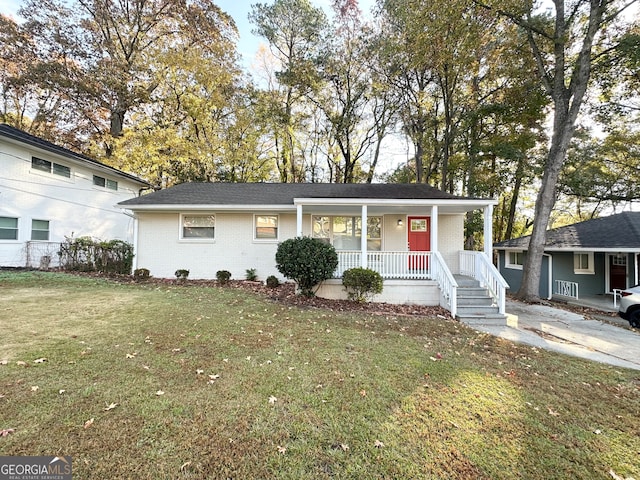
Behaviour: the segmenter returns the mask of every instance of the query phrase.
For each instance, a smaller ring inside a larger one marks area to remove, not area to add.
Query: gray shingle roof
[[[120,206],[183,205],[293,205],[294,198],[337,198],[402,199],[466,199],[452,195],[425,184],[338,184],[316,183],[184,183],[166,189],[121,202]]]
[[[130,174],[104,164],[96,160],[82,154],[77,153],[68,149],[52,143],[41,138],[28,133],[4,123],[0,123],[0,135],[47,151],[53,153],[72,159],[111,171],[115,175],[127,178],[143,185],[150,186],[148,182]]]
[[[546,250],[578,248],[588,249],[629,248],[640,248],[640,212],[624,212],[619,214],[593,219],[562,227],[552,229],[546,232]],[[530,235],[500,242],[494,244],[494,248],[501,249],[520,248],[528,250]]]

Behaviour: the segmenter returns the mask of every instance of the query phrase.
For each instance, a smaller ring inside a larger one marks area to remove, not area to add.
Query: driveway
[[[616,366],[640,370],[640,332],[594,319],[587,319],[582,315],[570,311],[543,305],[532,305],[509,299],[506,305],[506,310],[508,317],[507,326],[487,325],[474,325],[473,328],[516,342],[530,345]]]

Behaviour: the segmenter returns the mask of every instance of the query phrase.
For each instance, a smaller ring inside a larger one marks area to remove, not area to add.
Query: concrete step
[[[479,287],[465,287],[457,289],[457,297],[468,296],[489,296],[487,289]]]
[[[509,326],[509,318],[505,315],[497,314],[495,315],[473,315],[465,316],[457,315],[458,320],[466,325],[472,326],[477,325],[504,326]]]
[[[493,299],[488,296],[483,296],[481,297],[477,296],[472,297],[457,297],[457,306],[472,306],[476,305],[481,306],[489,306],[493,305]]]
[[[497,306],[486,306],[472,305],[470,306],[458,306],[457,311],[457,316],[470,316],[491,315],[495,315],[499,314],[499,310]]]

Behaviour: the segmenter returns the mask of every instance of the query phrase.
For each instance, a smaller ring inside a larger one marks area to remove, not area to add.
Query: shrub
[[[87,237],[80,237],[76,238],[66,237],[65,241],[61,243],[59,252],[60,264],[64,270],[107,273],[126,274],[131,273],[134,255],[132,245],[120,240],[102,241]]]
[[[175,276],[180,280],[185,280],[188,278],[190,271],[185,269],[178,269],[177,271],[176,269]]]
[[[284,276],[293,280],[297,283],[303,295],[308,296],[315,295],[313,289],[324,280],[331,278],[338,264],[338,257],[334,247],[317,239],[309,237],[298,237],[284,241],[279,244],[276,254],[276,267]]]
[[[133,275],[136,280],[145,280],[149,278],[150,276],[150,272],[148,269],[144,268],[139,268],[135,270],[134,269]]]
[[[342,284],[346,288],[349,299],[359,302],[369,301],[373,296],[382,292],[383,288],[383,280],[380,274],[373,270],[359,267],[346,270],[343,275]]]
[[[225,270],[220,270],[216,272],[216,277],[218,282],[222,285],[226,285],[229,281],[231,277],[231,273],[229,271]]]
[[[247,268],[245,278],[246,276],[246,280],[251,281],[256,281],[258,277],[257,276],[256,269],[248,269]]]
[[[267,277],[266,282],[267,287],[272,288],[277,288],[280,284],[280,283],[277,277],[273,275],[271,275]]]

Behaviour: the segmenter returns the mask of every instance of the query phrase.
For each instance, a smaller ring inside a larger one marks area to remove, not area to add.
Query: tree
[[[272,89],[271,105],[274,145],[277,151],[277,164],[282,182],[304,181],[305,173],[296,162],[296,114],[295,110],[311,86],[315,60],[322,42],[322,36],[326,26],[326,16],[322,10],[312,6],[309,0],[276,0],[272,5],[259,3],[253,5],[248,19],[255,25],[254,33],[263,37],[268,41],[272,52],[278,61],[281,69],[275,74],[279,89]]]
[[[206,56],[217,55],[221,69],[234,62],[233,45],[230,38],[236,34],[234,22],[210,0],[177,1],[173,0],[77,0],[70,2],[59,0],[28,0],[19,12],[26,20],[22,28],[33,37],[38,49],[38,65],[31,72],[40,87],[57,91],[70,101],[83,120],[83,124],[68,126],[80,130],[81,136],[101,139],[106,157],[113,155],[113,139],[123,134],[128,114],[134,109],[147,104],[158,85],[158,79],[168,67],[158,63],[158,59],[166,55],[168,49],[183,53],[188,50],[195,50]]]
[[[522,29],[526,35],[532,55],[538,67],[538,75],[553,106],[553,118],[551,142],[547,153],[542,181],[536,203],[533,229],[524,268],[522,285],[517,295],[523,300],[539,300],[539,286],[546,231],[556,198],[558,179],[576,128],[576,122],[585,98],[593,66],[599,53],[599,47],[608,40],[607,29],[621,12],[637,0],[630,0],[626,4],[613,0],[576,0],[565,4],[565,0],[553,0],[555,13],[536,13],[530,9],[516,9],[504,4],[477,3],[508,18]]]

